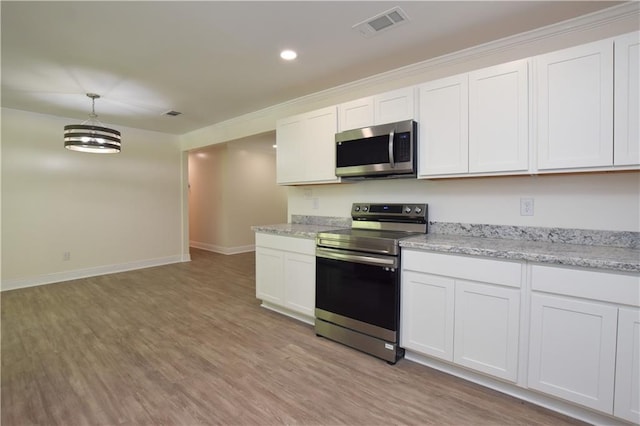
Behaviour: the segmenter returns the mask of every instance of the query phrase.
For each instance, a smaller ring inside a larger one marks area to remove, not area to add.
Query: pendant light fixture
[[[106,127],[98,120],[95,111],[95,99],[101,98],[99,94],[87,93],[86,96],[92,99],[92,111],[88,119],[81,124],[67,125],[64,128],[64,138],[65,148],[70,150],[93,153],[118,153],[121,149],[121,135],[119,131]]]

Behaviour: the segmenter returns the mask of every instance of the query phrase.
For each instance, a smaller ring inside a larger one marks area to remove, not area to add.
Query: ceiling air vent
[[[353,26],[352,28],[358,31],[362,35],[367,38],[396,27],[409,21],[407,14],[399,7],[396,7],[381,13],[375,16]]]

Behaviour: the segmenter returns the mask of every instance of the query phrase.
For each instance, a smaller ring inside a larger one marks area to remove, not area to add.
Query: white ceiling
[[[248,1],[174,1],[112,2],[108,1],[46,2],[1,1],[1,36],[2,106],[6,107],[86,120],[91,104],[85,93],[94,91],[103,97],[96,101],[96,111],[104,123],[181,134],[279,103],[423,60],[616,5],[612,2],[584,1],[399,1],[300,1],[296,2]],[[367,39],[352,29],[352,25],[399,5],[411,19],[409,23]],[[282,48],[295,48],[300,56],[289,64],[278,57]],[[183,112],[179,117],[163,116],[169,109]]]

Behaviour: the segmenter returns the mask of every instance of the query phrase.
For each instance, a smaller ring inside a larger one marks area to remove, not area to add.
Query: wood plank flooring
[[[395,366],[314,335],[312,327],[264,309],[255,298],[254,253],[226,256],[193,249],[190,262],[5,292],[1,296],[1,421],[3,426],[44,425],[258,425],[287,424],[332,425],[446,424],[453,425],[566,425],[580,422],[402,359]]]

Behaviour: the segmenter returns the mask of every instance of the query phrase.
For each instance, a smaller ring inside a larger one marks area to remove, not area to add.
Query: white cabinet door
[[[535,65],[537,104],[537,166],[539,170],[561,169],[606,166],[612,166],[613,160],[613,40],[600,41],[535,57]]]
[[[459,364],[513,382],[517,381],[518,361],[519,319],[520,290],[460,280],[456,282],[455,301],[454,361]]]
[[[340,104],[338,108],[339,112],[339,127],[340,131],[355,129],[371,126],[374,121],[374,101],[373,97],[367,97]]]
[[[304,181],[307,183],[320,182],[318,183],[337,182],[338,180],[335,174],[335,134],[337,130],[337,115],[335,107],[328,107],[305,115],[306,122],[304,130],[304,146],[305,148],[303,157],[299,158],[298,161],[305,170]]]
[[[423,177],[445,174],[468,173],[468,75],[464,74],[434,81],[419,86],[419,153],[418,176]]]
[[[256,233],[256,297],[264,302],[263,305],[273,310],[298,319],[311,324],[315,315],[315,240],[261,233]]]
[[[284,280],[285,306],[292,310],[306,315],[311,317],[315,316],[315,256],[295,253],[285,253],[284,262],[284,267],[285,275]]]
[[[410,87],[384,93],[374,97],[374,124],[384,124],[407,120],[411,120],[415,118],[414,109],[414,87]]]
[[[408,87],[344,103],[338,106],[339,116],[339,127],[340,131],[355,129],[376,125],[414,119],[415,117],[415,104],[414,87]]]
[[[640,310],[629,308],[619,308],[618,331],[615,389],[614,415],[640,425]]]
[[[407,349],[449,361],[453,360],[454,291],[454,279],[446,277],[409,271],[404,271],[402,275],[401,304],[401,328],[400,345]]]
[[[256,247],[256,298],[275,304],[282,304],[284,299],[284,289],[283,285],[284,279],[284,255],[282,251],[272,249],[263,247]]]
[[[618,308],[606,304],[545,294],[533,293],[531,299],[531,321],[528,386],[532,388],[609,414],[613,414],[613,401],[616,348],[617,320]]]
[[[335,134],[337,130],[337,115],[335,106],[277,121],[276,129],[277,151],[277,184],[304,184],[337,182],[339,178],[335,177]]]
[[[276,155],[277,171],[277,183],[282,184],[304,180],[304,170],[300,160],[303,154],[303,119],[299,116],[283,120],[278,121],[276,133],[277,149]]]
[[[614,39],[615,49],[615,73],[614,142],[614,165],[619,166],[640,164],[640,32],[635,32]]]
[[[528,139],[529,107],[528,84],[528,60],[521,60],[475,71],[469,74],[469,172],[488,172],[525,171],[529,168],[528,157],[529,144]]]

